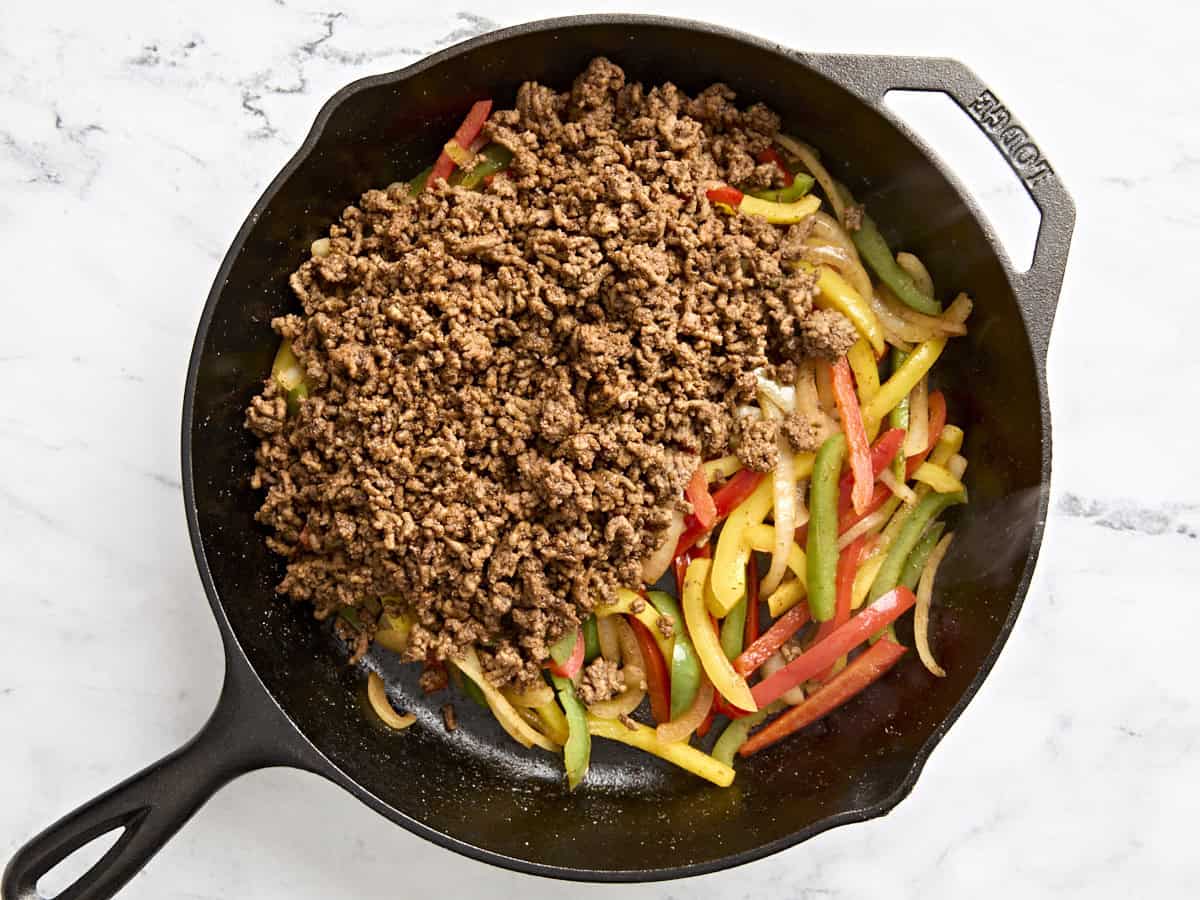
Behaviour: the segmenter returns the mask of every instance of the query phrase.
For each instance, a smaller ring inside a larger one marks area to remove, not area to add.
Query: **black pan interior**
[[[1035,363],[1010,284],[983,229],[952,186],[909,140],[879,114],[793,57],[726,35],[667,25],[592,24],[522,33],[433,63],[415,74],[377,79],[343,97],[308,156],[293,163],[241,243],[215,305],[198,372],[191,440],[197,514],[213,581],[238,643],[268,689],[306,737],[361,788],[387,805],[398,822],[411,819],[517,867],[571,870],[578,877],[651,877],[746,859],[827,825],[860,817],[901,797],[923,751],[968,690],[1020,601],[1019,586],[1031,554],[1043,473],[1043,424]],[[345,666],[344,653],[322,627],[272,593],[282,570],[252,518],[259,498],[248,486],[254,441],[242,427],[244,409],[267,371],[276,344],[269,319],[295,306],[285,281],[313,240],[363,189],[409,178],[429,162],[472,100],[487,96],[507,105],[521,81],[533,78],[562,88],[596,54],[607,55],[644,83],[672,80],[690,92],[721,79],[736,89],[741,102],[765,101],[781,113],[788,128],[816,143],[833,169],[869,207],[897,248],[909,248],[927,261],[942,293],[966,288],[978,301],[969,339],[954,342],[940,371],[954,421],[967,427],[972,505],[958,520],[959,537],[940,584],[934,643],[950,677],[937,681],[911,656],[860,700],[790,741],[740,764],[736,786],[723,792],[633,750],[597,742],[591,779],[573,795],[561,783],[557,759],[517,747],[469,701],[455,697],[461,726],[453,736],[442,730],[437,708],[447,697],[421,698],[413,673],[383,653],[372,660],[422,716],[420,725],[403,734],[389,733],[364,712],[363,673]]]

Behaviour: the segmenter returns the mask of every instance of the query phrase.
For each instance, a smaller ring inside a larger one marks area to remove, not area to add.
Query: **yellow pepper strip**
[[[963,485],[961,481],[953,476],[949,471],[941,466],[927,462],[924,462],[916,469],[913,475],[914,480],[927,485],[939,493],[950,493],[963,490]]]
[[[561,745],[565,745],[569,737],[569,727],[564,713],[556,701],[552,700],[544,705],[534,709],[542,725],[542,729],[550,739]]]
[[[771,224],[787,225],[799,223],[820,209],[820,198],[810,194],[794,202],[784,203],[765,200],[748,195],[744,196],[738,207],[738,212],[745,215],[755,215],[764,218]]]
[[[806,585],[804,579],[796,578],[785,582],[769,596],[767,602],[771,615],[776,618],[798,603],[806,594]]]
[[[946,346],[947,338],[937,338],[921,343],[909,354],[900,367],[880,388],[871,401],[862,408],[862,416],[869,432],[873,424],[876,429],[885,416],[908,396],[937,360]]]
[[[956,426],[948,424],[944,427],[938,442],[927,461],[933,464],[945,467],[952,457],[960,451],[965,436],[962,430]]]
[[[719,478],[729,478],[744,467],[740,459],[735,455],[728,455],[723,457],[703,463],[702,466],[705,472],[706,479],[711,483]]]
[[[728,787],[736,776],[733,769],[683,741],[663,742],[658,739],[655,729],[640,723],[632,722],[633,728],[616,719],[605,720],[589,715],[587,721],[589,732],[592,736],[618,741],[655,755],[721,787]]]
[[[811,452],[800,452],[794,454],[794,474],[797,482],[801,481],[810,477],[812,473],[815,461],[815,453]]]
[[[750,548],[755,551],[770,553],[774,549],[775,531],[774,526],[766,524],[757,524],[745,529],[745,539]],[[804,584],[807,574],[807,563],[804,551],[793,541],[787,557],[787,566]]]
[[[487,679],[484,675],[474,648],[469,648],[464,656],[454,660],[455,665],[480,688],[489,707],[506,732],[515,740],[527,748],[536,745],[551,752],[558,752],[558,746],[547,737],[529,725],[509,702]]]
[[[413,624],[412,618],[406,615],[396,616],[391,616],[385,613],[382,617],[383,624],[387,627],[376,630],[375,642],[386,649],[399,653],[405,649],[408,637]]]
[[[852,608],[857,609],[862,606],[876,577],[886,558],[886,548],[878,549],[866,560],[860,566],[853,583]],[[902,508],[902,512],[908,508]]]
[[[609,605],[597,605],[594,610],[596,617],[601,618],[617,614],[631,614],[645,625],[654,637],[658,646],[669,666],[673,657],[674,637],[664,637],[657,624],[661,616],[653,606],[638,594],[628,589],[620,588],[617,593],[618,597],[616,603]]]
[[[751,712],[756,711],[757,706],[745,679],[734,670],[730,661],[723,651],[718,634],[709,616],[703,597],[704,585],[713,567],[711,560],[698,559],[691,562],[685,576],[683,590],[683,608],[685,623],[700,661],[715,689],[734,705]]]
[[[712,590],[716,607],[714,614],[720,617],[726,616],[746,592],[745,570],[751,551],[744,539],[744,533],[749,526],[762,522],[773,505],[773,479],[768,477],[763,479],[753,493],[730,513],[720,533],[712,562],[713,575]]]
[[[875,355],[866,341],[860,338],[850,349],[847,354],[848,361],[853,372],[858,391],[860,406],[868,404],[878,392],[880,387],[878,364]]]
[[[718,619],[724,618],[727,613],[716,599],[712,589],[712,581],[711,578],[705,583],[703,596],[705,607],[712,616]]]
[[[882,328],[875,314],[865,300],[840,275],[823,265],[819,270],[817,285],[819,291],[816,301],[817,306],[824,309],[833,308],[840,312],[855,326],[859,333],[870,345],[877,357],[885,352],[885,343]]]

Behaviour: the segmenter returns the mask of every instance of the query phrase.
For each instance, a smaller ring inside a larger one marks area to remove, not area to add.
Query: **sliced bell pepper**
[[[925,461],[937,444],[946,427],[947,411],[945,398],[941,391],[931,391],[928,399],[929,421],[928,429],[929,433],[927,446],[922,452],[907,459],[905,473],[906,480],[912,478],[916,471]]]
[[[751,714],[749,711],[741,709],[735,706],[719,694],[714,697],[712,708],[715,714],[723,715],[730,719],[737,719]]]
[[[675,556],[672,565],[678,596],[682,597],[686,571],[692,560],[702,558],[711,559],[711,544],[705,544],[699,547],[693,547]]]
[[[564,764],[568,779],[569,789],[574,790],[586,775],[590,762],[591,737],[586,711],[582,703],[577,697],[571,680],[558,675],[551,675],[566,717],[568,729],[568,738],[563,747]]]
[[[664,659],[669,659],[672,655],[673,637],[666,637],[658,626],[659,614],[643,595],[621,587],[617,593],[617,601],[612,604],[596,607],[595,614],[600,618],[620,614],[626,614],[636,618],[650,631]]]
[[[673,629],[672,658],[668,661],[670,672],[670,712],[669,719],[676,719],[693,704],[699,686],[702,667],[686,630],[683,614],[674,598],[664,592],[648,591],[647,597],[659,613],[672,621]]]
[[[458,184],[464,188],[475,189],[484,183],[486,179],[505,169],[511,163],[512,153],[508,149],[497,144],[489,144],[476,156],[474,166],[467,170],[463,171]]]
[[[875,478],[869,446],[853,379],[847,359],[843,356],[831,366],[833,390],[846,441],[851,473],[853,477],[851,495],[852,505],[856,512],[863,512],[871,500]]]
[[[711,495],[716,514],[712,524],[704,526],[694,514],[689,514],[685,520],[685,529],[678,542],[675,553],[677,557],[696,545],[715,525],[729,516],[731,512],[753,494],[765,478],[765,473],[743,469],[734,474],[724,485]]]
[[[740,459],[735,455],[730,454],[701,464],[709,482],[730,478],[744,467]]]
[[[808,607],[813,618],[817,621],[829,620],[834,615],[836,571],[838,554],[837,539],[837,492],[838,478],[846,450],[846,439],[842,433],[835,433],[825,440],[819,449],[810,487],[810,515],[807,546],[807,579]]]
[[[474,103],[451,140],[459,149],[466,151],[479,134],[492,108],[493,101],[489,99]],[[427,182],[431,185],[437,178],[448,179],[457,164],[449,153],[444,148],[433,167]]]
[[[965,492],[959,491],[952,493],[930,493],[921,498],[888,548],[887,555],[870,588],[868,599],[874,603],[895,589],[899,582],[904,565],[929,523],[946,508],[952,505],[966,503]]]
[[[927,485],[939,493],[950,493],[964,489],[962,482],[945,468],[925,461],[915,469],[912,477],[916,481]]]
[[[741,653],[745,635],[745,628],[747,612],[747,596],[744,595],[721,622],[720,631],[720,642],[726,657],[732,661]]]
[[[671,720],[670,684],[666,664],[655,641],[648,628],[640,621],[632,616],[627,616],[645,663],[645,675],[652,713],[656,722],[660,724]]]
[[[741,756],[748,756],[809,725],[845,703],[890,670],[906,652],[906,648],[889,640],[883,640],[868,649],[829,681],[807,697],[803,702],[789,709],[746,740],[738,751]]]
[[[732,767],[734,758],[747,739],[751,730],[764,721],[767,716],[780,709],[784,708],[785,704],[773,704],[772,706],[732,721],[728,724],[714,745],[712,751],[713,758],[725,765]]]
[[[541,730],[553,741],[561,746],[565,746],[570,736],[570,728],[565,715],[557,700],[553,699],[558,694],[552,691],[552,699],[543,705],[534,708]]]
[[[857,387],[860,404],[868,402],[878,391],[880,384],[879,367],[872,349],[864,339],[860,339],[851,347],[846,356],[854,376],[854,381]]]
[[[715,715],[714,709],[711,706],[704,719],[697,728],[695,733],[698,738],[702,738],[706,736],[712,725]]]
[[[747,528],[763,521],[773,504],[774,488],[772,480],[763,478],[753,492],[728,517],[720,535],[713,556],[711,590],[718,608],[716,612],[721,615],[726,615],[745,593],[745,568],[752,552],[744,539]]]
[[[577,626],[575,630],[569,632],[553,644],[549,649],[551,660],[548,666],[553,674],[572,679],[581,669],[584,661],[585,651],[585,644],[581,628]]]
[[[888,425],[893,430],[900,430],[907,433],[910,421],[910,407],[909,394],[905,396],[888,414]],[[898,479],[907,480],[905,463],[903,454],[897,454],[892,461],[892,472]],[[903,363],[907,356],[906,352],[898,348],[892,347],[890,357],[890,371],[894,373]]]
[[[719,786],[726,787],[734,781],[735,773],[731,767],[718,762],[707,754],[681,741],[666,743],[658,740],[655,730],[638,722],[629,722],[630,727],[624,722],[614,719],[604,719],[588,716],[587,723],[590,733],[594,736],[621,742],[655,755]]]
[[[590,663],[596,658],[601,655],[601,651],[595,615],[591,615],[585,619],[582,626],[584,635],[585,647],[585,663]]]
[[[911,308],[927,315],[939,315],[942,311],[940,303],[920,291],[911,277],[898,263],[873,219],[865,213],[862,218],[861,227],[850,234],[862,258],[884,284],[888,286],[901,301]]]
[[[841,552],[838,562],[836,590],[836,606],[834,618],[821,624],[813,638],[814,645],[827,638],[834,630],[847,622],[851,616],[854,578],[859,565],[870,549],[872,537],[868,535],[863,535],[856,539]],[[826,680],[836,673],[832,667],[820,676],[820,680]]]
[[[433,166],[429,166],[417,174],[408,184],[408,192],[409,196],[416,196],[425,190],[433,171]]]
[[[708,560],[695,560],[689,565],[685,578],[683,597],[683,610],[685,622],[701,664],[717,692],[739,708],[751,711],[757,709],[748,686],[743,678],[734,669],[722,650],[719,638],[706,609],[703,594],[713,563]]]
[[[474,649],[469,647],[464,656],[454,660],[455,664],[465,676],[475,683],[482,692],[489,708],[506,731],[519,743],[528,748],[535,745],[552,752],[557,752],[558,747],[544,735],[529,725],[509,702],[485,677]]]
[[[882,355],[886,348],[882,328],[876,315],[864,299],[839,275],[828,267],[822,266],[818,270],[818,275],[816,304],[821,308],[832,308],[840,312],[854,325],[861,337],[867,341],[877,356]]]
[[[936,338],[920,344],[911,352],[899,368],[882,384],[878,393],[862,409],[863,419],[869,431],[874,423],[878,423],[909,394],[916,385],[929,371],[943,351],[947,342],[947,338]]]
[[[727,186],[707,190],[706,195],[711,202],[725,205],[742,214],[760,216],[772,224],[789,225],[799,223],[820,209],[820,200],[814,196],[805,196],[793,202],[781,203],[746,195],[743,191]]]
[[[749,647],[758,639],[760,632],[760,580],[757,562],[752,555],[747,564],[747,613],[744,634],[743,650]]]
[[[761,523],[752,525],[745,529],[744,540],[752,550],[767,553],[773,552],[775,537],[775,529],[773,525]],[[793,541],[787,556],[787,568],[802,580],[807,578],[806,557],[805,553],[798,544]]]
[[[840,658],[889,625],[915,604],[916,598],[911,590],[898,585],[837,628],[823,640],[814,644],[786,666],[753,687],[752,692],[755,702],[762,707],[781,697],[787,691],[824,672]]]
[[[814,179],[806,173],[800,173],[793,176],[791,183],[780,189],[772,189],[752,192],[751,197],[780,204],[791,204],[808,195],[814,183]]]
[[[841,535],[883,506],[892,495],[892,491],[884,484],[877,482],[870,501],[861,514],[855,512],[847,503],[847,507],[839,516],[838,533]]]
[[[716,520],[717,510],[714,499],[709,492],[706,472],[703,467],[698,466],[685,490],[685,496],[692,505],[693,509],[692,514],[700,525],[707,529],[712,527]]]
[[[793,606],[772,624],[770,628],[733,661],[734,669],[740,674],[747,677],[760,668],[775,652],[804,626],[811,618],[806,604],[798,604]]]
[[[900,578],[900,583],[911,590],[915,591],[922,571],[929,556],[933,550],[945,529],[944,523],[934,522],[928,528],[914,547],[903,567]]]

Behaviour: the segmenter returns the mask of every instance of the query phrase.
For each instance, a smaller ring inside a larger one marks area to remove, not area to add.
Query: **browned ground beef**
[[[519,88],[515,109],[494,112],[486,134],[515,153],[510,171],[479,193],[437,184],[412,201],[401,187],[368,191],[330,230],[332,254],[304,262],[290,280],[304,311],[274,320],[306,370],[311,394],[291,418],[273,380],[250,405],[246,424],[261,439],[253,485],[267,491],[257,518],[272,530],[268,545],[288,562],[280,592],[313,604],[318,618],[354,605],[366,634],[376,617],[360,606],[366,598],[384,598],[384,609],[416,614],[408,651],[411,659],[444,658],[475,642],[489,677],[497,683],[534,678],[551,642],[619,587],[639,583],[639,561],[656,543],[698,458],[723,454],[738,441],[735,405],[753,400],[755,369],[844,353],[855,332],[840,314],[812,310],[813,279],[785,265],[800,254],[806,226],[781,227],[714,209],[704,191],[717,184],[766,185],[778,175],[754,160],[780,127],[777,115],[759,104],[739,111],[729,88],[717,84],[691,99],[669,84],[646,90],[607,60],[595,59],[566,94],[531,82]],[[775,442],[764,432],[747,442],[766,466]]]

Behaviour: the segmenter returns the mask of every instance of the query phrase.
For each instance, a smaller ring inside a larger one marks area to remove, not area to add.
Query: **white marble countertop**
[[[819,5],[698,1],[624,6],[708,19],[809,49],[949,55],[971,64],[1027,123],[1078,202],[1080,218],[1049,359],[1056,443],[1052,512],[1041,561],[1024,613],[990,680],[933,756],[911,797],[885,818],[827,833],[775,858],[697,881],[621,888],[624,896],[803,897],[1180,897],[1200,894],[1200,860],[1192,841],[1200,805],[1196,655],[1200,480],[1196,478],[1195,335],[1200,329],[1200,124],[1194,12],[1165,1],[1093,4],[1085,14],[1030,0],[981,4],[935,0]],[[352,78],[404,66],[433,49],[493,27],[563,12],[549,0],[518,0],[468,9],[348,0],[88,4],[52,0],[9,5],[0,21],[0,228],[6,320],[0,331],[0,594],[0,854],[5,858],[38,828],[189,738],[214,705],[222,663],[218,638],[193,565],[181,503],[177,433],[185,363],[206,291],[227,245],[258,194],[299,144],[323,100]],[[245,777],[211,801],[122,895],[134,898],[390,898],[425,894],[536,898],[598,896],[605,888],[553,884],[457,858],[392,826],[334,786],[296,771],[268,770]],[[966,159],[962,173],[1004,229],[1030,242],[1015,180]],[[935,146],[954,146],[968,126],[960,128],[928,135]]]

